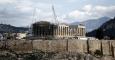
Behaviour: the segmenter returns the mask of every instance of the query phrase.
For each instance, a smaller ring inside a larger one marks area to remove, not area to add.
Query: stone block
[[[90,40],[88,42],[89,46],[89,50],[93,55],[96,51],[97,50],[101,50],[100,47],[100,40]]]
[[[108,40],[102,40],[102,47],[103,55],[111,55],[111,51],[110,53],[111,47],[110,49],[111,44],[110,46],[111,42]]]
[[[86,50],[86,41],[84,40],[68,40],[68,51],[71,52],[76,52],[81,53],[86,52],[87,48]]]

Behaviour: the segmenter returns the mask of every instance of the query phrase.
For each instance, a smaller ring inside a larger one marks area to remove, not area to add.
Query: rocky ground
[[[63,53],[55,52],[48,52],[38,51],[31,53],[15,54],[17,53],[10,51],[0,51],[0,60],[115,60],[115,59],[110,56],[106,56],[94,55],[83,53],[85,54],[81,53],[73,53],[71,52],[72,53],[69,52],[65,53],[67,52]]]

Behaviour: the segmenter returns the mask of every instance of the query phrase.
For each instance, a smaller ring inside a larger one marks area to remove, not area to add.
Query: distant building
[[[3,40],[3,36],[0,32],[0,40]]]
[[[32,36],[42,38],[42,37],[45,38],[50,38],[48,37],[53,38],[59,39],[61,38],[65,39],[63,38],[75,38],[80,37],[82,37],[80,36],[85,37],[85,26],[81,24],[80,25],[72,26],[71,26],[67,24],[62,23],[64,24],[60,24],[56,25],[45,21],[39,21],[41,22],[37,22],[32,25]]]
[[[22,39],[26,37],[27,37],[27,33],[17,33],[16,39]]]
[[[87,40],[99,40],[97,38],[93,37],[87,37]]]

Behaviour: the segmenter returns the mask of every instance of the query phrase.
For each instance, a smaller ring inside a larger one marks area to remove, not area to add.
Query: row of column
[[[77,35],[80,36],[85,36],[85,28],[77,28]]]
[[[72,36],[76,34],[78,36],[85,36],[85,28],[77,28],[73,29],[69,27],[59,26],[58,27],[54,32],[54,35],[63,36]]]
[[[73,34],[70,32],[70,28],[69,27],[59,26],[58,27],[55,31],[55,35],[62,36],[71,36]]]

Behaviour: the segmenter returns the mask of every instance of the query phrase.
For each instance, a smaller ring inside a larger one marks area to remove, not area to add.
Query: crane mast
[[[58,25],[59,23],[57,17],[55,10],[53,3],[52,4],[52,10],[54,19],[54,23]],[[52,3],[52,0],[51,1]]]

